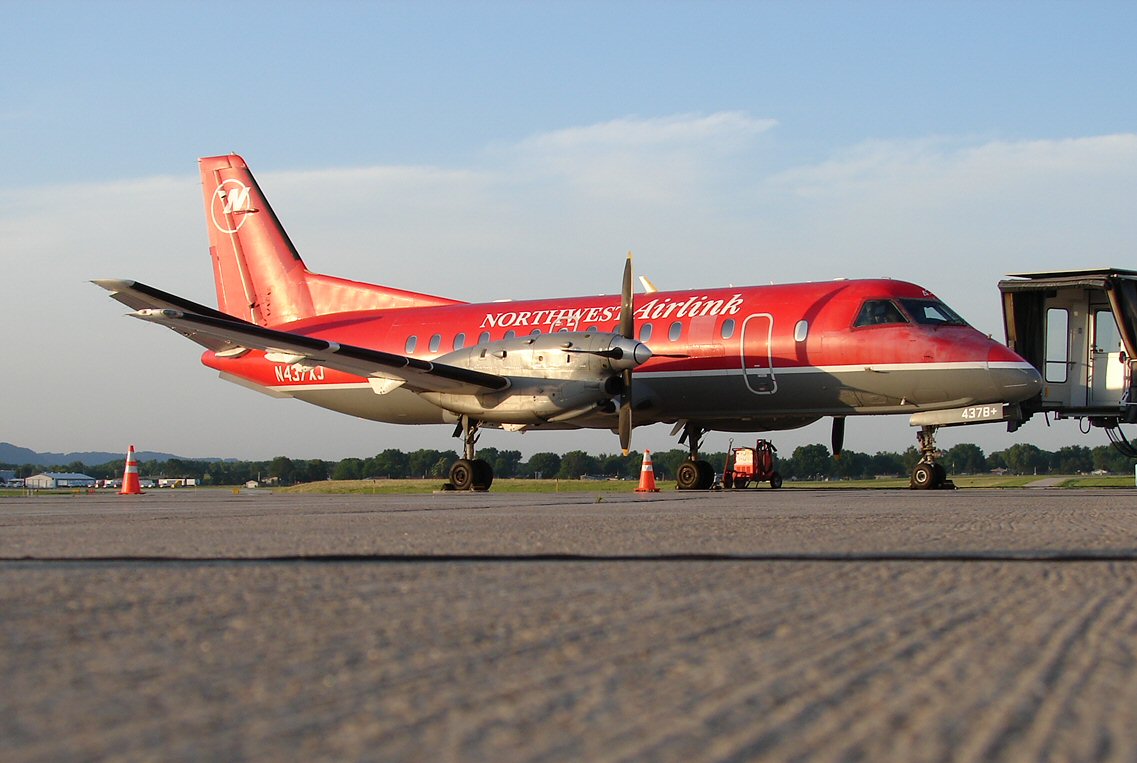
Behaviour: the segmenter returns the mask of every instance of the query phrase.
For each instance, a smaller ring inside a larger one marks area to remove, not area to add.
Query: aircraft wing
[[[169,308],[163,309],[146,308],[135,312],[131,316],[166,326],[195,339],[213,337],[232,347],[256,349],[286,357],[286,362],[317,365],[364,377],[402,380],[411,390],[475,394],[504,390],[510,386],[510,379],[498,375],[310,337],[299,334],[270,329],[227,316],[223,318],[186,312]]]
[[[131,316],[165,326],[216,352],[236,353],[246,349],[256,349],[286,357],[286,362],[318,365],[359,376],[403,382],[410,390],[473,394],[504,390],[510,386],[510,379],[498,375],[310,337],[295,333],[266,328],[148,286],[132,281],[101,280],[94,283],[111,291],[115,299],[135,309]]]
[[[169,309],[226,320],[250,326],[255,325],[233,316],[133,280],[102,279],[91,282],[111,292],[111,297],[134,310],[156,309],[160,310]],[[187,331],[170,326],[178,333],[215,352],[222,352],[234,350],[240,346],[220,338],[193,331]]]

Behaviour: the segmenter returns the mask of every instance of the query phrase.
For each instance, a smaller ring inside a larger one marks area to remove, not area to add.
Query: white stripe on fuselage
[[[885,373],[898,372],[937,372],[961,370],[1012,369],[1029,370],[1033,368],[1029,363],[1009,361],[988,363],[980,361],[880,363],[816,366],[778,366],[755,369],[780,375],[819,373],[833,374],[875,372]],[[743,369],[737,366],[719,369],[662,370],[640,369],[636,374],[646,379],[741,376]],[[371,387],[367,381],[355,383],[298,383],[266,386],[266,388],[279,392],[348,390]]]

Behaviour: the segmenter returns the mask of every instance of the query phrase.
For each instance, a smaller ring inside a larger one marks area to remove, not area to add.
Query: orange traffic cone
[[[660,492],[656,485],[650,450],[645,450],[642,465],[639,485],[634,492]]]
[[[140,495],[142,492],[138,472],[138,464],[136,459],[134,446],[130,445],[128,450],[120,495]]]

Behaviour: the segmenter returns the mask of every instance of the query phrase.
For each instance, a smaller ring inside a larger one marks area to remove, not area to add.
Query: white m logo
[[[223,211],[227,214],[231,214],[235,212],[245,212],[249,211],[250,188],[240,185],[226,192],[223,188],[220,194],[223,201]]]
[[[257,211],[251,207],[251,189],[237,180],[229,179],[222,182],[214,192],[210,212],[211,218],[214,225],[218,230],[224,233],[236,233],[243,225],[249,214]]]

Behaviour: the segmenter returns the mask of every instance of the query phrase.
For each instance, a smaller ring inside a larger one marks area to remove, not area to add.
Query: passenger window
[[[516,337],[516,332],[511,329],[504,334],[503,339],[512,339]]]
[[[794,334],[794,340],[797,342],[803,342],[807,338],[808,332],[808,321],[802,319],[795,325]]]
[[[721,337],[724,339],[730,339],[733,335],[735,328],[735,323],[734,319],[725,319],[721,328]]]
[[[490,332],[484,330],[479,336],[478,340],[478,344],[484,344],[489,342],[490,338]]]
[[[409,355],[414,353],[416,348],[417,342],[417,336],[412,335],[408,337],[405,346],[405,353]]]
[[[429,344],[429,351],[433,353],[438,351],[440,347],[441,343],[441,334],[436,334],[431,337]]]
[[[464,346],[465,342],[465,333],[458,333],[454,339],[453,345],[453,349],[456,350],[460,349]]]
[[[670,341],[675,342],[680,338],[682,331],[682,322],[677,321],[670,325],[668,336]]]
[[[863,305],[854,323],[854,327],[862,327],[875,325],[898,324],[906,323],[906,320],[895,304],[888,300],[868,300]]]
[[[640,341],[645,342],[649,341],[652,335],[652,324],[648,323],[644,323],[640,330]],[[618,330],[618,328],[614,330]]]
[[[1067,310],[1062,308],[1051,308],[1047,310],[1046,324],[1045,369],[1045,377],[1048,382],[1063,383],[1067,381],[1068,371],[1068,328],[1069,320]]]
[[[542,333],[540,329],[533,329],[530,333],[531,336],[536,336],[541,334]]]

